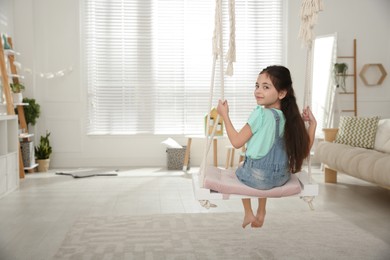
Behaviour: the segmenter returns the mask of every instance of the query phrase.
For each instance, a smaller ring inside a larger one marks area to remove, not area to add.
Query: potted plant
[[[50,156],[52,152],[52,147],[51,147],[49,139],[50,134],[51,133],[46,131],[46,135],[40,137],[40,141],[38,146],[35,146],[35,154],[36,160],[38,164],[38,171],[40,172],[44,172],[48,171],[50,163]]]
[[[346,91],[346,85],[345,81],[347,74],[346,74],[348,67],[349,66],[345,63],[335,63],[334,66],[334,73],[336,85],[337,87],[341,87],[341,88],[345,93]]]
[[[37,118],[39,118],[40,114],[40,106],[36,101],[35,99],[23,98],[23,103],[27,103],[29,105],[23,106],[25,116],[26,124],[28,125],[30,124],[35,126]]]
[[[13,94],[13,100],[14,104],[19,104],[23,102],[23,100],[22,91],[25,90],[25,86],[20,83],[11,83],[10,86],[11,90]]]

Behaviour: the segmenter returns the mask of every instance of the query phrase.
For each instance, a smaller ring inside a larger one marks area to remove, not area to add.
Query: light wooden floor
[[[121,169],[118,177],[96,177],[76,179],[69,176],[63,176],[55,175],[53,169],[48,173],[40,173],[28,174],[25,179],[21,181],[20,189],[0,199],[0,259],[8,260],[31,259],[50,259],[57,251],[70,227],[81,216],[124,215],[140,215],[174,213],[221,212],[242,212],[242,206],[240,200],[214,201],[219,207],[209,210],[203,208],[193,198],[191,176],[180,171],[168,171],[158,168]],[[330,211],[363,228],[390,245],[390,191],[345,175],[339,175],[339,184],[324,184],[323,177],[318,168],[314,170],[313,177],[320,186],[320,194],[314,201],[315,209]],[[292,198],[268,199],[267,210],[284,214],[290,211],[310,210],[307,204],[297,197]]]

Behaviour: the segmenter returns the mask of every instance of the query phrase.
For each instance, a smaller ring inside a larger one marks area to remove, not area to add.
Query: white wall
[[[367,0],[347,1],[328,0],[324,1],[324,11],[320,13],[318,23],[315,28],[316,35],[325,35],[337,32],[338,38],[338,55],[349,56],[353,54],[353,39],[357,39],[357,73],[359,74],[364,64],[371,63],[382,63],[390,75],[390,1],[386,0],[377,0],[369,1]],[[367,116],[378,115],[384,118],[390,118],[390,80],[388,75],[382,85],[366,87],[358,75],[357,79],[358,105],[358,116]],[[289,18],[289,42],[288,53],[289,65],[295,78],[295,86],[298,87],[297,83],[301,84],[304,79],[304,59],[305,55],[304,51],[298,51],[300,44],[295,37],[299,29],[299,24],[297,24],[297,18],[298,14],[296,10],[300,9],[300,1],[289,1],[291,14]],[[345,96],[341,96],[340,101],[350,101]],[[348,73],[352,73],[352,66],[349,66]],[[347,107],[353,107],[353,103],[345,105]],[[339,60],[342,62],[350,62],[347,60]]]
[[[9,35],[13,35],[13,1],[11,0],[0,0],[0,31],[1,33],[5,33]]]
[[[106,136],[102,137],[86,135],[86,89],[82,79],[80,40],[80,4],[78,0],[14,0],[14,23],[7,28],[13,28],[15,48],[23,54],[19,59],[25,67],[33,69],[33,75],[26,74],[26,82],[28,89],[25,94],[36,99],[41,105],[42,113],[37,126],[31,130],[37,134],[36,139],[47,130],[52,133],[51,137],[53,148],[52,167],[61,167],[110,166],[114,167],[137,166],[164,166],[166,162],[165,147],[160,144],[167,136]],[[317,35],[338,33],[338,49],[340,54],[349,55],[352,51],[352,41],[356,37],[358,57],[357,61],[358,73],[365,63],[382,63],[390,75],[390,0],[347,0],[343,1],[326,0],[325,9],[319,16],[319,23],[315,30]],[[298,101],[302,104],[304,77],[305,79],[305,51],[297,37],[300,23],[299,14],[301,1],[288,1],[288,33],[287,37],[288,65],[292,73]],[[390,117],[390,81],[388,76],[380,87],[365,87],[358,77],[358,105],[359,115],[379,115],[383,117]],[[203,151],[203,141],[195,140],[191,150],[191,160],[193,165],[199,165]],[[39,72],[55,72],[71,66],[74,70],[63,77],[49,80],[38,77]],[[220,164],[224,164],[226,151],[224,142],[219,142],[219,156]],[[182,136],[172,136],[182,144],[186,144],[186,139]]]

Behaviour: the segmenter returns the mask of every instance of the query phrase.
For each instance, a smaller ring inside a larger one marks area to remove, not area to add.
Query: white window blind
[[[212,64],[211,41],[214,25],[214,0],[84,0],[83,17],[83,58],[89,102],[88,121],[88,134],[200,134],[204,132],[204,117],[207,112]],[[256,104],[253,94],[256,78],[261,69],[269,65],[283,63],[283,0],[236,0],[236,35],[237,61],[234,65],[234,77],[225,77],[225,98],[229,101],[231,118],[237,130],[242,127]],[[229,24],[226,0],[223,4],[224,12],[224,52],[227,50]],[[220,95],[219,76],[217,72],[213,105],[216,105]]]

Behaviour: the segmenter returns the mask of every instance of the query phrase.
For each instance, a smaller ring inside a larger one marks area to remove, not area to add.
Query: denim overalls
[[[284,185],[290,178],[291,174],[288,169],[288,159],[285,147],[284,138],[279,136],[279,125],[280,117],[276,111],[270,108],[276,121],[275,140],[273,145],[268,153],[263,157],[259,159],[251,159],[246,157],[243,165],[237,169],[236,174],[239,180],[246,185],[256,189],[265,190]]]

